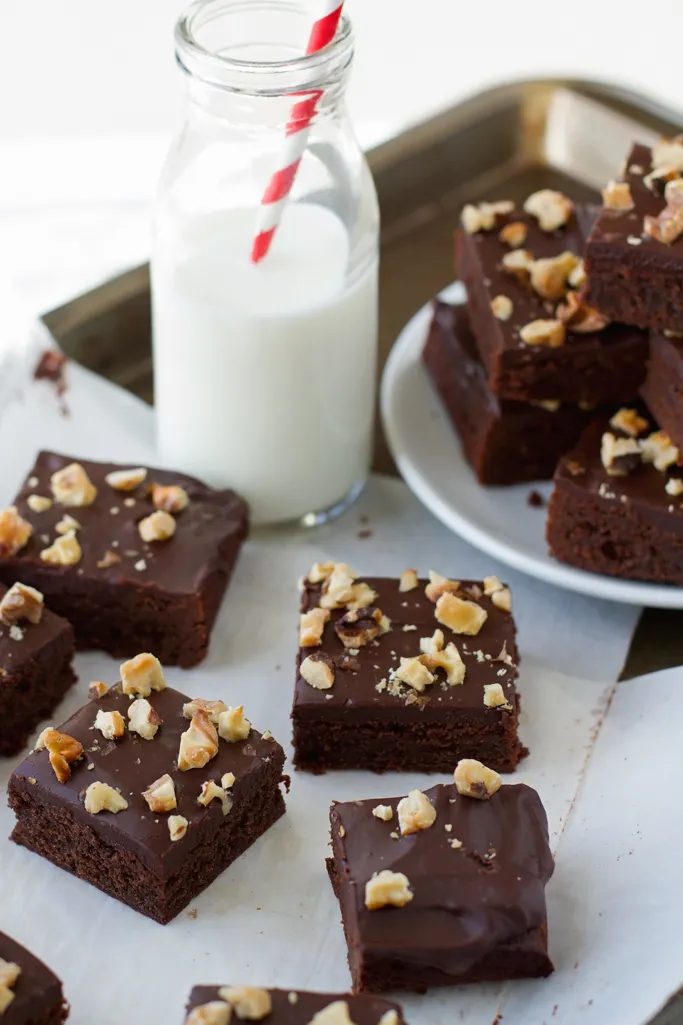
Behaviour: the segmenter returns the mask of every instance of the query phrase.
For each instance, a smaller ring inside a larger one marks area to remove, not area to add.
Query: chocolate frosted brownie
[[[651,149],[641,144],[634,145],[627,159],[621,181],[610,182],[603,193],[604,205],[589,236],[585,254],[587,280],[584,289],[586,301],[598,307],[608,317],[638,326],[683,332],[683,136],[672,140],[662,139]]]
[[[479,358],[465,305],[452,306],[437,300],[434,304],[434,315],[423,353],[423,359],[461,441],[466,456],[481,483],[487,485],[507,485],[551,478],[561,455],[571,448],[595,414],[594,410],[571,403],[547,402],[526,403],[498,398],[489,386],[485,370]]]
[[[574,205],[560,193],[544,190],[529,196],[521,210],[509,202],[464,207],[462,228],[457,237],[457,273],[466,285],[471,324],[492,390],[502,399],[583,402],[593,405],[632,401],[644,377],[648,337],[636,328],[610,323],[595,310],[583,305],[578,292],[583,280],[582,254],[595,208]]]
[[[0,932],[0,1015],[3,1025],[60,1025],[68,1018],[69,1008],[64,998],[61,982],[49,968],[26,949],[4,934]]]
[[[270,735],[254,731],[240,708],[230,710],[221,702],[190,701],[185,695],[166,687],[160,665],[151,655],[142,655],[122,666],[122,682],[108,690],[101,682],[91,686],[93,699],[57,730],[44,730],[34,750],[11,775],[8,800],[17,817],[12,839],[158,922],[168,923],[281,816],[285,809],[280,787],[285,753]]]
[[[683,585],[683,471],[677,467],[679,452],[664,432],[657,431],[653,422],[636,410],[620,410],[610,422],[599,420],[588,428],[575,448],[559,464],[548,512],[547,537],[551,552],[559,560],[586,570],[627,578]]]
[[[193,666],[205,657],[213,624],[247,529],[246,506],[232,491],[213,491],[193,478],[163,470],[143,468],[132,469],[89,461],[75,462],[69,457],[42,451],[11,508],[0,513],[0,581],[10,584],[18,579],[43,591],[49,607],[73,623],[78,648],[99,648],[122,658],[137,650],[153,649],[163,664]]]
[[[651,331],[650,336],[650,356],[647,375],[641,393],[658,424],[670,437],[675,446],[683,453],[683,337],[672,337],[658,331]]]
[[[198,986],[193,989],[187,1007],[186,1025],[230,1025],[233,1010],[239,1019],[266,1020],[268,1025],[354,1025],[406,1025],[399,1005],[375,997],[326,994],[295,990],[263,989],[246,986]]]
[[[375,771],[447,771],[460,757],[479,757],[502,771],[512,771],[526,752],[517,735],[519,700],[515,684],[519,659],[509,590],[494,576],[481,583],[452,581],[435,574],[420,581],[414,570],[407,571],[399,579],[371,578],[357,582],[346,564],[315,564],[304,583],[301,608],[300,639],[293,710],[295,766],[317,773],[333,769],[360,768]]]
[[[354,991],[417,990],[460,983],[547,976],[554,969],[548,956],[545,886],[555,869],[548,842],[547,818],[538,794],[526,785],[501,785],[500,777],[477,761],[459,762],[454,784],[437,786],[424,792],[414,790],[404,799],[367,800],[333,804],[331,811],[332,856],[327,867],[340,904]]]
[[[20,750],[40,722],[50,715],[76,678],[71,666],[75,651],[73,630],[69,623],[45,608],[42,593],[19,582],[8,589],[0,584],[0,755],[11,755]]]

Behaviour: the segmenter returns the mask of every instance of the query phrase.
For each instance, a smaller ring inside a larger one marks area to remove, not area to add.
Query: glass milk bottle
[[[204,0],[190,7],[176,25],[176,59],[187,76],[187,117],[163,170],[156,203],[152,271],[155,389],[158,443],[165,464],[203,477],[212,486],[231,486],[248,500],[254,524],[320,523],[344,509],[358,495],[368,476],[373,425],[377,334],[378,209],[373,181],[346,114],[344,94],[353,54],[352,29],[344,17],[333,42],[318,53],[302,57],[315,15],[314,6],[302,0]],[[281,215],[268,255],[256,264],[250,258],[266,188],[282,160],[293,111],[319,89],[321,93],[289,199],[268,212]]]

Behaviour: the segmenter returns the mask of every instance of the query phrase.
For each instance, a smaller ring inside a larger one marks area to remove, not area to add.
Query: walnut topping
[[[438,622],[447,627],[457,634],[477,635],[487,618],[487,612],[474,602],[462,599],[450,593],[444,593],[436,603],[435,616]]]
[[[496,318],[502,321],[508,321],[513,313],[514,308],[512,300],[507,296],[499,293],[490,303],[491,310]]]
[[[335,566],[335,562],[329,562],[325,563],[314,563],[306,578],[307,581],[313,584],[322,583],[328,579],[334,570]]]
[[[16,506],[12,506],[0,511],[0,556],[12,556],[18,553],[27,543],[33,533],[33,527],[19,515]]]
[[[26,621],[34,625],[39,623],[42,617],[44,605],[44,597],[42,593],[33,587],[17,582],[8,590],[0,602],[0,620],[5,624],[10,626],[19,622]]]
[[[436,811],[426,795],[419,790],[413,790],[397,804],[397,812],[401,834],[407,835],[430,828],[436,820]]]
[[[139,467],[138,468],[117,470],[107,474],[105,478],[107,484],[114,489],[125,492],[133,491],[147,478],[147,470],[143,468]]]
[[[598,310],[585,304],[577,291],[570,291],[566,297],[566,302],[558,306],[556,313],[558,320],[574,333],[589,333],[604,330],[611,322]]]
[[[261,1020],[269,1015],[272,1010],[272,1002],[270,994],[267,990],[246,986],[222,987],[217,994],[234,1009],[238,1018],[244,1020]]]
[[[176,520],[168,513],[162,510],[158,510],[141,520],[138,524],[138,529],[140,536],[144,542],[149,543],[156,541],[162,541],[170,539],[174,534],[176,530]]]
[[[460,582],[448,579],[435,572],[430,570],[429,573],[429,583],[425,588],[425,594],[429,601],[436,603],[441,596],[447,592],[457,592],[460,588]]]
[[[125,721],[117,710],[106,712],[100,709],[97,713],[94,723],[95,729],[99,730],[107,740],[114,740],[123,737],[125,733]]]
[[[361,582],[353,585],[351,589],[352,598],[346,603],[349,610],[365,608],[372,605],[378,597],[376,592],[365,582]]]
[[[563,193],[548,189],[544,189],[531,194],[524,203],[524,211],[537,218],[542,231],[552,232],[567,224],[573,212],[573,204]]]
[[[531,269],[534,263],[534,258],[532,253],[527,250],[520,249],[503,255],[502,260],[502,266],[505,271],[511,274],[523,283],[527,282],[530,277]]]
[[[32,494],[27,497],[27,504],[30,510],[36,513],[40,513],[48,510],[52,507],[53,501],[48,497]]]
[[[417,588],[419,585],[419,581],[417,571],[413,569],[409,569],[402,573],[399,579],[399,591],[402,593],[406,593]]]
[[[132,702],[128,709],[129,727],[130,731],[136,733],[145,740],[152,740],[163,723],[162,719],[146,698],[139,698]]]
[[[365,891],[365,905],[370,910],[376,910],[389,905],[397,907],[404,907],[413,897],[408,878],[402,873],[398,873],[386,870],[374,874],[366,884]]]
[[[321,653],[314,653],[303,660],[300,667],[300,674],[304,681],[312,687],[316,689],[325,690],[329,689],[334,685],[335,679],[334,669],[331,660],[326,656]]]
[[[153,782],[142,794],[143,798],[152,812],[157,813],[164,813],[172,811],[177,808],[177,801],[174,782],[172,778],[169,774],[165,774]]]
[[[166,486],[155,484],[152,491],[152,500],[156,509],[164,511],[168,513],[178,513],[184,510],[189,504],[190,499],[186,490],[177,485]]]
[[[209,701],[201,699],[194,699],[183,705],[183,714],[185,718],[191,719],[195,712],[199,710],[205,711],[211,721],[217,726],[220,714],[228,710],[228,706],[221,700],[217,700]]]
[[[463,684],[466,676],[466,667],[455,644],[451,642],[442,650],[436,650],[432,652],[422,654],[419,659],[432,671],[440,667],[445,671],[448,684],[454,686]]]
[[[239,706],[234,708],[230,708],[219,715],[219,722],[218,731],[221,738],[231,743],[242,741],[247,739],[250,733],[252,727],[250,722],[244,715],[243,706]]]
[[[325,624],[330,618],[330,614],[329,610],[321,608],[314,608],[300,615],[299,638],[299,644],[303,647],[309,647],[321,644]]]
[[[234,785],[236,778],[233,772],[228,772],[223,775],[221,779],[221,785],[224,789],[228,790]]]
[[[385,822],[390,821],[393,817],[393,810],[390,806],[379,804],[372,809],[372,815],[377,818]]]
[[[618,438],[610,432],[605,432],[602,437],[601,448],[601,461],[604,468],[610,476],[626,476],[641,462],[641,451],[640,444],[633,438]]]
[[[420,651],[424,654],[429,655],[433,655],[443,650],[445,641],[443,631],[436,629],[432,637],[424,637],[420,639]]]
[[[347,612],[337,621],[334,628],[337,635],[345,647],[351,649],[356,649],[368,644],[380,634],[383,615],[380,609],[371,606],[366,608],[354,609]]]
[[[509,588],[503,585],[496,576],[491,576],[484,579],[484,594],[491,598],[492,603],[498,608],[504,611],[511,612],[511,592]]]
[[[606,209],[622,211],[627,211],[633,208],[634,204],[630,186],[628,183],[611,180],[602,191],[603,203]]]
[[[182,771],[186,771],[196,768],[202,768],[218,754],[218,736],[216,728],[210,720],[206,712],[199,710],[193,714],[189,728],[181,736],[178,760],[178,768]]]
[[[103,782],[95,781],[88,786],[85,792],[84,805],[86,812],[95,815],[105,811],[115,814],[128,809],[128,803],[118,790]]]
[[[652,463],[658,471],[663,472],[673,465],[679,462],[680,454],[678,448],[673,445],[668,434],[663,431],[657,431],[640,441],[640,446],[643,462]]]
[[[499,233],[499,237],[500,241],[514,249],[518,248],[523,245],[526,240],[528,233],[528,227],[524,222],[518,221],[513,221],[504,226]]]
[[[508,702],[502,687],[501,683],[494,683],[492,684],[484,685],[484,693],[483,702],[486,707],[491,708],[500,708],[509,711],[513,710],[512,705]]]
[[[40,553],[40,559],[54,565],[75,565],[80,561],[82,554],[82,550],[74,531],[70,531],[54,541],[52,545],[44,549]]]
[[[563,298],[566,292],[569,275],[575,270],[579,262],[578,258],[571,251],[566,251],[555,257],[535,260],[530,270],[530,278],[532,286],[538,295],[545,299],[556,300]]]
[[[319,604],[324,609],[335,609],[344,607],[347,603],[354,600],[354,591],[353,587],[355,575],[347,564],[341,563],[336,563],[330,575],[324,583]]]
[[[13,962],[8,962],[0,957],[0,1018],[15,999],[15,995],[12,991],[21,973],[21,967]]]
[[[102,569],[110,568],[122,561],[120,556],[115,552],[111,550],[106,550],[102,559],[98,560],[97,564],[97,568],[104,568]]]
[[[80,529],[81,525],[74,517],[69,514],[64,514],[58,523],[56,524],[55,529],[56,533],[63,536],[71,531],[76,531]]]
[[[51,487],[55,501],[63,506],[72,507],[83,507],[92,505],[97,495],[97,489],[92,483],[83,467],[75,462],[54,473],[50,478]]]
[[[452,849],[457,850],[462,849],[463,845],[462,841],[456,838],[452,838],[449,842]]]
[[[484,231],[492,230],[496,225],[496,216],[511,213],[514,209],[514,203],[510,201],[498,201],[493,203],[483,202],[477,205],[468,204],[462,209],[461,222],[466,233],[472,235]]]
[[[418,692],[423,692],[427,686],[434,682],[435,677],[418,657],[412,658],[401,657],[399,667],[392,671],[392,679],[406,684]]]
[[[91,700],[99,700],[107,694],[109,690],[108,686],[104,683],[100,681],[94,681],[89,684],[88,695]]]
[[[489,798],[502,786],[502,779],[498,773],[490,769],[477,760],[471,759],[462,759],[458,763],[454,773],[454,780],[457,791],[462,795],[484,800]]]
[[[163,691],[167,687],[162,667],[158,659],[150,653],[141,653],[134,658],[120,665],[120,671],[123,693],[129,695],[135,694],[147,697],[154,691]]]
[[[561,321],[552,319],[537,319],[523,326],[520,330],[520,338],[525,344],[546,346],[552,348],[560,347],[565,343],[566,334],[564,325]]]
[[[57,779],[60,783],[64,783],[70,778],[71,772],[70,765],[80,759],[83,755],[84,750],[82,744],[74,738],[51,728],[46,728],[37,739],[35,750],[47,749],[50,763]]]
[[[683,172],[683,137],[679,135],[671,139],[662,136],[652,147],[652,165],[656,168],[667,168],[679,172]]]
[[[189,826],[189,822],[185,817],[178,815],[171,815],[167,820],[170,837],[172,842],[180,841],[186,834]]]
[[[197,800],[199,804],[208,807],[215,798],[221,802],[222,812],[224,816],[228,814],[233,805],[233,800],[223,787],[217,785],[215,781],[211,780],[203,782],[200,795]]]
[[[666,183],[664,193],[667,204],[657,217],[646,216],[644,220],[644,233],[667,245],[673,243],[683,232],[683,180],[676,178]]]
[[[568,284],[575,289],[579,288],[586,282],[586,276],[585,265],[583,259],[580,259],[574,269],[569,275],[568,280]]]
[[[639,414],[636,409],[622,408],[610,418],[610,426],[616,430],[619,430],[631,437],[636,438],[650,427],[648,421]]]
[[[683,479],[677,477],[675,478],[670,478],[665,485],[665,489],[668,494],[673,497],[677,497],[683,494]]]
[[[185,1021],[185,1025],[229,1025],[231,1014],[231,1009],[229,1005],[222,1001],[213,1001],[196,1007],[190,1012]]]

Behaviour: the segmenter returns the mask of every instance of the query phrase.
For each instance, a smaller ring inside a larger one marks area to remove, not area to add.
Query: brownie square
[[[69,1017],[69,1007],[64,998],[61,981],[47,966],[27,950],[5,934],[0,932],[0,1017],[4,1025],[60,1025]]]
[[[586,300],[612,319],[644,327],[683,332],[683,234],[676,236],[667,243],[647,232],[646,225],[656,223],[666,209],[669,226],[683,233],[683,224],[680,212],[668,204],[665,192],[668,180],[679,181],[683,167],[683,140],[662,140],[652,149],[640,144],[634,145],[627,159],[621,181],[628,186],[625,200],[610,198],[616,190],[607,189],[605,195],[606,205],[602,208],[588,239],[585,255],[587,280],[584,289]]]
[[[589,426],[577,445],[559,464],[555,477],[555,486],[548,508],[547,538],[551,553],[561,561],[585,570],[626,578],[683,585],[683,479],[675,463],[680,455],[664,433],[653,434],[660,454],[656,464],[652,462],[654,448],[645,432],[656,427],[651,420],[642,433],[644,437],[635,439],[634,452],[623,456],[610,469],[606,468],[600,450],[606,451],[605,435],[626,442],[630,438],[602,418]],[[637,445],[642,445],[647,462],[638,454]]]
[[[478,356],[466,305],[451,306],[438,300],[434,304],[434,315],[423,353],[423,360],[463,446],[464,452],[481,484],[501,486],[552,478],[559,458],[575,444],[583,430],[595,415],[595,410],[575,403],[526,403],[498,398],[489,386],[485,370]]]
[[[555,868],[548,843],[547,817],[537,792],[525,785],[504,785],[486,801],[463,795],[451,784],[411,793],[409,798],[359,801],[333,804],[331,811],[332,858],[328,859],[328,870],[341,910],[354,991],[383,991],[389,989],[410,989],[422,992],[430,987],[548,975],[554,970],[547,952],[545,886]],[[431,813],[431,818],[413,818],[404,823],[400,813],[405,803],[420,810],[416,797]],[[387,883],[394,892],[391,896],[371,890],[375,884]]]
[[[339,1020],[349,1021],[356,1025],[406,1025],[400,1005],[376,997],[318,993],[298,990],[262,989],[234,986],[198,986],[193,988],[186,1010],[187,1014],[185,1025],[226,1025],[233,1018],[226,1009],[233,1008],[240,1018],[265,1019],[269,1025],[313,1025],[314,1016],[339,1003],[346,1006],[347,1017]],[[254,1013],[247,1013],[251,1006]]]
[[[360,625],[386,616],[391,628],[365,643],[356,643],[352,625],[347,648],[338,635],[347,620],[359,614],[343,606],[332,609],[319,643],[299,648],[292,718],[295,767],[316,773],[337,769],[357,768],[378,771],[448,772],[461,757],[477,757],[501,771],[512,771],[526,752],[517,735],[519,699],[515,684],[519,660],[513,616],[503,607],[511,592],[492,577],[501,593],[485,596],[484,585],[470,581],[443,582],[455,589],[454,602],[484,621],[476,633],[458,635],[435,616],[443,604],[427,597],[425,588],[439,585],[413,577],[410,591],[400,590],[400,579],[370,578],[355,584],[347,596],[353,606],[355,597],[372,598],[372,606],[360,609]],[[349,568],[330,564],[322,570],[334,573],[322,583],[305,580],[301,603],[302,619],[322,602],[329,603],[335,583]],[[303,677],[318,659],[328,666],[333,680],[313,685]],[[421,652],[422,639],[432,638],[439,629],[444,650],[432,658]],[[460,673],[453,669],[451,684],[440,656],[451,654],[461,659]],[[403,673],[401,660],[411,660],[408,666],[419,674],[412,685],[395,676]],[[320,577],[320,567],[312,568],[312,578]]]
[[[198,712],[191,720],[183,713],[188,697],[168,687],[153,693],[141,686],[139,699],[118,684],[81,709],[45,741],[49,749],[34,750],[10,776],[9,802],[17,817],[12,839],[154,920],[166,924],[262,835],[286,810],[280,789],[285,752],[269,734],[262,736],[243,722],[242,739],[227,743],[224,728],[219,725],[220,738],[206,713]],[[181,735],[188,739],[206,753],[188,766],[181,758]],[[68,777],[61,783],[53,766],[53,749],[66,752]],[[110,735],[118,712],[121,736]],[[149,738],[133,730],[141,713],[145,720],[139,727]],[[216,719],[215,702],[208,714]],[[102,810],[97,810],[101,798],[106,802]],[[77,758],[79,743],[84,753]]]
[[[9,589],[0,584],[0,756],[14,754],[23,748],[27,740],[41,721],[50,715],[76,678],[71,666],[75,650],[73,629],[69,623],[46,608],[38,595],[32,601],[33,613],[28,602],[22,602],[21,593],[24,589],[20,586],[11,588],[10,599],[17,598],[5,612],[4,601]],[[38,622],[31,622],[27,615],[35,619],[39,617]]]
[[[678,448],[683,452],[683,338],[672,337],[658,331],[651,331],[650,336],[650,356],[647,375],[641,393],[656,420]]]
[[[636,394],[644,376],[648,336],[635,328],[614,323],[608,324],[593,311],[581,311],[569,316],[568,297],[576,297],[581,277],[581,265],[560,275],[556,291],[530,273],[529,269],[507,270],[503,261],[526,254],[535,261],[559,258],[565,251],[580,258],[596,208],[578,205],[568,214],[566,223],[552,231],[542,230],[537,217],[517,208],[493,216],[490,228],[463,230],[457,236],[457,273],[466,285],[471,325],[492,390],[502,399],[581,402],[592,405],[630,402]],[[537,321],[555,324],[556,338],[535,344],[523,340],[527,327]],[[516,247],[505,241],[505,231],[512,225],[519,225],[524,237],[522,245]],[[533,283],[558,297],[549,299],[540,294]],[[593,323],[599,330],[588,330]]]
[[[42,591],[50,608],[73,624],[79,649],[101,649],[122,658],[137,650],[153,650],[163,664],[191,667],[206,657],[210,634],[247,529],[246,506],[232,491],[215,491],[191,477],[164,470],[142,468],[138,480],[123,467],[84,460],[75,465],[85,471],[85,479],[78,469],[62,482],[53,475],[74,463],[71,457],[41,451],[14,503],[22,520],[32,527],[31,535],[22,546],[0,517],[0,581],[9,584],[18,578]],[[72,534],[79,547],[75,551],[69,529],[72,519],[77,522]],[[120,473],[116,487],[105,478]],[[151,533],[163,536],[150,541]]]

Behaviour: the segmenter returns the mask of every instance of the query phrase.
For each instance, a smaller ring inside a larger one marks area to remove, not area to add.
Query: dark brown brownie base
[[[71,686],[75,683],[77,678],[71,667],[72,651],[40,685],[29,683],[23,673],[16,673],[0,678],[0,756],[6,756],[15,754],[25,747],[40,722],[49,717]]]
[[[683,332],[683,266],[669,257],[648,253],[645,261],[637,248],[625,244],[596,242],[589,242],[586,252],[586,269],[588,280],[584,292],[586,301],[611,319],[643,328],[653,328]]]
[[[518,714],[510,714],[482,729],[480,721],[468,723],[464,714],[458,714],[454,724],[428,720],[422,722],[400,723],[376,720],[328,722],[303,720],[294,716],[294,764],[297,769],[318,774],[340,769],[362,769],[378,773],[394,771],[427,772],[450,772],[461,758],[475,758],[499,772],[512,772],[528,752],[517,736]]]
[[[159,923],[167,924],[284,814],[285,806],[280,787],[281,775],[279,766],[273,765],[264,775],[262,786],[253,794],[254,798],[228,815],[220,829],[197,846],[177,874],[168,878],[161,878],[151,872],[142,860],[130,851],[106,841],[85,824],[77,821],[67,811],[41,801],[39,792],[30,787],[20,787],[11,779],[9,787],[9,804],[18,817],[11,839]]]
[[[377,954],[366,953],[347,929],[344,914],[338,868],[334,858],[327,858],[326,864],[331,884],[342,909],[342,920],[348,951],[348,961],[352,979],[352,988],[355,993],[406,990],[422,993],[433,987],[518,979],[548,977],[554,969],[547,952],[547,922],[511,941],[504,943],[461,974],[453,975],[429,966],[419,966]]]
[[[683,339],[666,337],[663,333],[652,331],[650,337],[650,357],[647,376],[641,393],[659,426],[666,432],[683,456]]]

